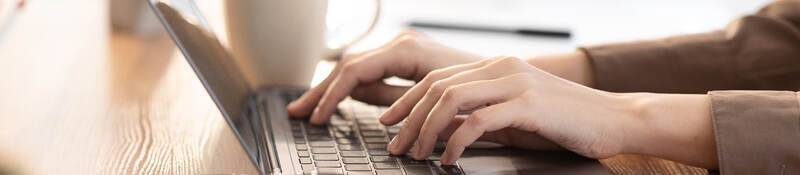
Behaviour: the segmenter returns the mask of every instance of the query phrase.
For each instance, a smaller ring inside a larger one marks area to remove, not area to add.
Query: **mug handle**
[[[344,51],[349,47],[353,45],[359,41],[365,38],[375,27],[378,21],[381,11],[381,0],[375,0],[376,9],[371,23],[367,29],[367,30],[362,33],[356,37],[356,38],[351,41],[344,44],[343,44],[337,48],[335,48],[328,50],[324,56],[325,61],[326,60],[333,61],[337,61],[341,60]]]

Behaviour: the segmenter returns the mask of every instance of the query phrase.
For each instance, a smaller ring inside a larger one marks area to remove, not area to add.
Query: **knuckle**
[[[421,42],[422,38],[417,34],[411,34],[406,33],[399,35],[396,42],[398,47],[411,48],[416,48],[420,46],[422,41]]]
[[[535,106],[540,95],[534,90],[527,90],[521,95],[522,97],[522,102],[529,106]]]
[[[503,57],[498,59],[500,60],[496,62],[496,66],[500,66],[505,67],[511,69],[519,69],[523,68],[528,65],[523,59],[516,57]]]
[[[445,72],[443,69],[437,69],[428,73],[423,80],[434,81],[439,79],[443,77]]]
[[[400,34],[398,35],[401,36],[418,36],[421,35],[417,32],[413,30],[405,30]]]
[[[446,102],[454,102],[461,93],[462,89],[458,86],[450,86],[452,87],[447,87],[443,92],[441,99],[441,101]]]
[[[351,62],[344,63],[342,67],[342,69],[343,73],[347,74],[351,74],[358,73],[358,72],[360,68],[360,62],[356,61],[349,61]]]
[[[442,81],[439,81],[432,83],[431,87],[428,91],[434,94],[440,94],[444,93],[444,91],[449,87]]]
[[[488,121],[487,113],[486,115],[485,112],[481,111],[476,111],[471,114],[465,123],[468,123],[472,128],[481,129],[485,126]]]
[[[501,58],[501,62],[503,63],[514,64],[520,63],[525,61],[520,58],[511,56],[512,57],[505,57]]]

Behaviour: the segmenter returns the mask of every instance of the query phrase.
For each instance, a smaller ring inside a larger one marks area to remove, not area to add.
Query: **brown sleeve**
[[[642,91],[668,93],[704,93],[710,90],[743,89],[754,90],[800,90],[800,1],[777,1],[761,9],[757,14],[744,17],[728,25],[726,29],[705,33],[679,36],[655,40],[639,41],[585,47],[581,48],[592,60],[595,76],[596,88],[616,92],[637,92]]]
[[[797,96],[800,92],[782,91],[710,91],[709,95],[712,103],[712,117],[719,163],[719,169],[722,174],[800,174],[800,106]]]

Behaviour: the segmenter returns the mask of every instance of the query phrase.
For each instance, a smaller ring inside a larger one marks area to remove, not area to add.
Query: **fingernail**
[[[459,156],[453,153],[454,152],[458,152],[463,151],[463,148],[454,148],[452,149],[448,147],[443,154],[441,158],[441,162],[444,164],[450,165],[454,164],[458,157]],[[453,150],[454,149],[456,150]]]
[[[387,121],[385,120],[388,120],[386,116],[388,115],[386,114],[389,114],[391,110],[391,108],[389,109],[382,114],[380,115],[379,120],[380,122],[385,124]]]
[[[446,150],[441,156],[440,158],[440,162],[445,165],[450,165],[451,163],[450,164],[449,154]]]
[[[413,158],[418,160],[422,159],[421,156],[421,150],[420,152],[421,148],[421,145],[418,140],[414,145],[414,151],[412,152],[412,156]]]
[[[397,149],[396,151],[397,147],[398,147],[396,142],[397,142],[398,137],[396,135],[390,142],[388,148],[386,149],[393,154],[397,154]]]
[[[383,124],[386,123],[384,115],[381,115],[379,118],[379,122]]]

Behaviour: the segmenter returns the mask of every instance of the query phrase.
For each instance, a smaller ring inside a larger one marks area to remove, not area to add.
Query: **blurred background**
[[[564,0],[556,1],[534,0],[440,0],[436,1],[416,0],[382,0],[383,4],[379,24],[366,40],[357,45],[353,50],[361,50],[379,45],[390,39],[398,32],[408,28],[411,22],[447,23],[514,28],[548,29],[552,28],[570,31],[573,37],[567,39],[547,37],[523,36],[517,35],[443,29],[415,28],[449,45],[485,55],[521,55],[570,50],[578,46],[598,44],[612,42],[655,38],[681,34],[696,33],[725,28],[728,23],[740,16],[753,13],[771,0],[655,0],[649,1],[627,0]],[[329,31],[342,38],[349,38],[361,32],[370,21],[374,7],[374,0],[329,0]],[[149,33],[161,31],[159,25],[142,3],[136,0],[111,0],[111,20],[122,30],[132,29]],[[225,29],[221,9],[222,5],[221,1],[207,0],[196,0],[218,33],[224,38]],[[137,10],[133,7],[144,8]]]

